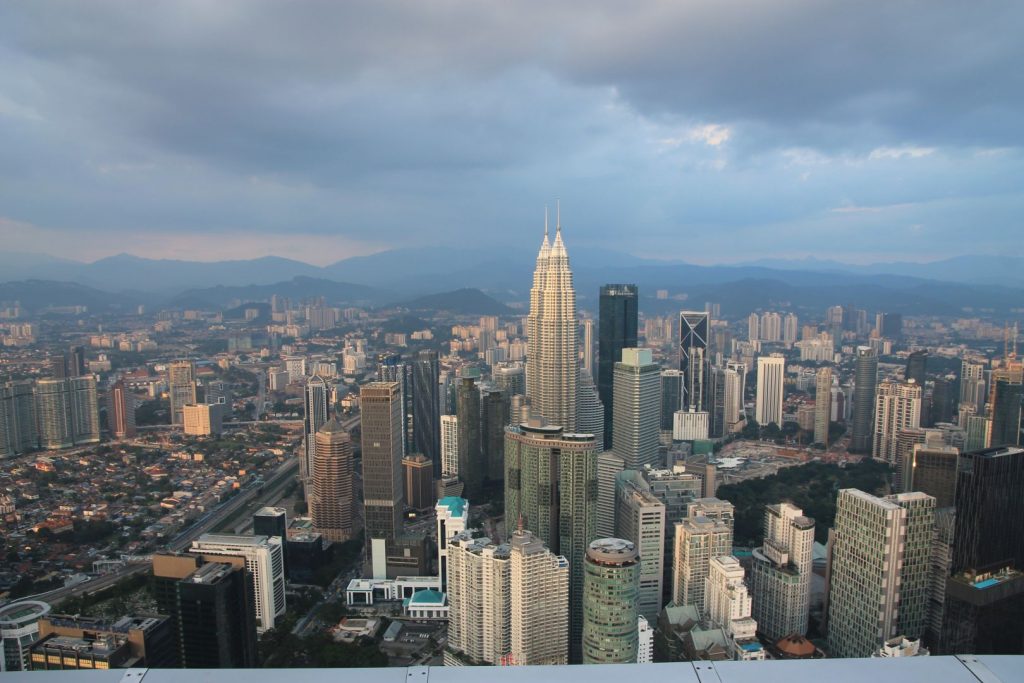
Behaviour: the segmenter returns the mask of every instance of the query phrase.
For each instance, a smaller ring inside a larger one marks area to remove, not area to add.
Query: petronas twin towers
[[[562,426],[567,434],[577,430],[577,394],[579,382],[578,333],[576,314],[576,298],[568,256],[562,237],[559,211],[556,220],[556,233],[553,243],[549,241],[547,215],[545,215],[545,234],[537,259],[533,282],[527,326],[529,345],[527,369],[527,393],[531,402],[531,414],[544,419],[550,425]]]

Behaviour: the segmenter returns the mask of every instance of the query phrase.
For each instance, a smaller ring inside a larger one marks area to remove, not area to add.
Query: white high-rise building
[[[773,342],[781,341],[782,333],[782,318],[778,312],[766,312],[761,316],[760,327],[760,339],[764,341]]]
[[[247,572],[250,578],[255,609],[257,631],[261,633],[275,627],[276,619],[284,615],[286,607],[283,539],[275,536],[222,534],[204,534],[192,542],[190,553],[206,556],[231,556],[243,558]]]
[[[783,330],[782,339],[785,344],[792,344],[796,342],[798,337],[799,329],[798,317],[793,313],[787,313],[783,320]]]
[[[748,341],[755,342],[760,339],[760,318],[756,312],[752,312],[748,318]]]
[[[319,376],[314,376],[307,382],[304,392],[304,457],[300,458],[300,478],[307,489],[307,501],[309,497],[309,482],[312,474],[315,451],[315,435],[330,419],[329,387],[325,379]]]
[[[651,622],[656,622],[661,610],[664,569],[666,506],[650,491],[650,487],[638,471],[630,470],[619,475],[617,489],[618,503],[616,513],[616,537],[630,541],[636,546],[640,556],[640,572],[637,611]]]
[[[530,310],[527,320],[528,349],[527,372],[527,392],[533,414],[545,420],[549,424],[563,427],[566,433],[575,433],[576,427],[579,373],[576,308],[576,299],[568,255],[561,236],[560,216],[556,223],[556,238],[549,245],[546,220],[544,240],[537,258],[531,295]]]
[[[762,546],[753,550],[750,583],[754,606],[753,612],[759,625],[760,632],[773,642],[790,635],[806,635],[809,614],[814,535],[814,520],[802,515],[802,510],[789,503],[766,506],[764,522],[765,536]]]
[[[757,375],[755,413],[755,420],[761,425],[774,423],[781,428],[783,421],[784,383],[785,371],[785,358],[778,353],[770,356],[760,356],[757,360]]]
[[[441,438],[442,476],[458,476],[459,472],[458,461],[458,419],[456,415],[442,415],[440,419],[441,429]]]
[[[711,558],[732,554],[732,530],[723,522],[700,516],[685,519],[676,525],[673,565],[673,600],[677,606],[693,605],[700,609],[704,607],[705,580],[708,575]]]
[[[448,577],[448,544],[450,539],[466,530],[468,526],[469,516],[469,502],[464,498],[449,496],[440,499],[435,506],[438,556],[437,560],[438,572],[442,592],[447,590]]]
[[[510,539],[511,651],[510,665],[563,665],[568,663],[569,608],[568,603],[569,579],[569,565],[565,557],[555,555],[529,531],[517,530]]]
[[[594,323],[593,319],[587,318],[582,321],[583,336],[582,343],[582,354],[581,371],[588,373],[592,378],[594,375],[594,350],[595,346],[594,333]]]
[[[643,615],[638,616],[638,639],[637,664],[648,664],[654,662],[654,629]]]
[[[614,364],[613,379],[613,417],[612,450],[625,461],[627,469],[639,469],[648,464],[653,466],[658,463],[661,401],[661,368],[653,361],[652,350],[644,348],[623,348],[621,356],[622,360]]]
[[[737,559],[731,555],[713,557],[709,564],[708,576],[705,580],[704,613],[709,620],[724,630],[729,639],[730,654],[734,660],[765,660],[765,652],[756,639],[757,623],[751,616],[752,601],[744,580],[745,572]]]
[[[920,422],[922,395],[922,387],[912,380],[906,382],[883,382],[878,385],[875,401],[875,412],[872,457],[898,466],[897,451],[897,436],[901,431],[920,428]]]
[[[835,657],[870,657],[881,648],[885,641],[898,635],[910,638],[920,638],[928,626],[931,579],[931,560],[934,531],[935,498],[920,492],[905,493],[879,498],[856,489],[844,489],[839,492],[834,529],[832,534],[828,605],[828,633],[829,655]]]
[[[604,447],[602,436],[604,432],[604,408],[595,385],[591,376],[588,372],[581,372],[579,386],[578,384],[579,394],[577,400],[577,432],[583,434],[594,434],[597,438],[597,451],[602,452]]]
[[[832,388],[833,376],[830,368],[824,367],[817,370],[816,379],[814,437],[815,442],[828,446],[828,436],[832,406]]]

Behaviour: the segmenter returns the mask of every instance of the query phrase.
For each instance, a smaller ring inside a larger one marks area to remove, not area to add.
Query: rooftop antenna
[[[560,199],[556,199],[556,233],[560,233],[561,226],[560,223]]]

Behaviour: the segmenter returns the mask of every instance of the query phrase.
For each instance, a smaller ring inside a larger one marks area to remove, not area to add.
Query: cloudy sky
[[[934,259],[961,253],[1019,253],[1024,228],[1024,3],[952,0],[888,1],[769,0],[576,1],[442,0],[307,2],[211,0],[113,3],[94,1],[0,3],[0,238],[5,249],[92,259],[124,251],[144,256],[208,260],[277,254],[320,264],[396,246],[439,244],[495,247],[539,240],[544,204],[560,197],[567,242],[702,263],[813,255],[855,262]]]

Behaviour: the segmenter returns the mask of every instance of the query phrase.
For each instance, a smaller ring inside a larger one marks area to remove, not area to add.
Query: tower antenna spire
[[[545,204],[544,215],[544,231],[545,241],[548,237],[549,233],[548,221],[549,223],[548,214],[548,206],[549,205]]]
[[[556,199],[556,233],[560,233],[561,228],[560,219],[560,199]]]

